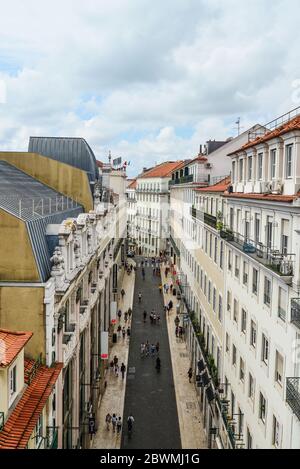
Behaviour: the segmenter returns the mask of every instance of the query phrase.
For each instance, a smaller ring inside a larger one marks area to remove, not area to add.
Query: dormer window
[[[286,160],[285,161],[285,168],[286,178],[291,178],[292,176],[292,164],[293,144],[290,144],[285,147]]]
[[[271,152],[271,179],[275,179],[276,175],[276,149],[272,149]]]
[[[263,153],[259,153],[258,156],[258,180],[262,180],[263,176]]]
[[[251,180],[252,178],[252,156],[249,156],[248,161],[248,180]]]

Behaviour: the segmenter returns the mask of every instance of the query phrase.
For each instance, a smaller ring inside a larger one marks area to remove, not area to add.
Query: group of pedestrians
[[[126,310],[124,313],[124,322],[126,323],[131,320],[132,313],[132,309],[130,307],[127,312]],[[120,323],[122,316],[122,311],[120,308],[118,311],[118,317]]]
[[[121,366],[119,366],[119,360],[117,356],[115,355],[113,359],[110,363],[110,369],[112,374],[114,371],[115,376],[118,377],[120,372],[121,372],[122,380],[124,380],[126,369],[126,367],[124,363],[122,362]]]
[[[140,346],[140,349],[141,357],[145,357],[152,356],[150,357],[158,356],[159,352],[160,345],[158,341],[156,344],[150,344],[148,340],[146,342],[142,342]]]

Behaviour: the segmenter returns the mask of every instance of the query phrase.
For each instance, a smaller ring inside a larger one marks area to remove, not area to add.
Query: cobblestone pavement
[[[117,378],[114,373],[108,370],[105,377],[107,382],[107,386],[98,411],[98,418],[99,426],[93,441],[93,449],[119,449],[121,442],[120,434],[113,433],[112,428],[108,431],[105,422],[105,415],[115,413],[119,416],[123,417],[126,375],[123,382],[120,372]],[[123,314],[130,307],[132,307],[134,288],[134,282],[135,276],[134,271],[129,275],[125,273],[122,287],[125,291],[124,301],[120,300],[118,304],[118,309],[121,309]],[[129,341],[127,335],[124,341],[122,337],[118,337],[117,343],[111,346],[108,364],[116,354],[119,360],[119,366],[123,361],[127,369]],[[124,316],[122,313],[121,326],[125,325],[127,328],[129,320],[126,326],[124,320]],[[134,261],[127,261],[130,263]]]
[[[130,344],[124,415],[124,428],[121,447],[127,449],[180,449],[181,445],[174,384],[167,329],[166,318],[163,312],[163,297],[158,288],[161,282],[160,276],[154,276],[151,267],[145,267],[146,277],[143,282],[140,267],[136,274],[133,308],[132,333]],[[140,344],[147,341],[151,344],[160,343],[159,355],[161,359],[161,369],[159,373],[155,368],[155,357],[141,357]],[[131,412],[135,419],[132,437],[128,439],[126,420]],[[152,309],[161,314],[160,324],[150,324],[149,315]],[[147,323],[143,323],[143,312],[145,308],[148,314]],[[138,292],[142,292],[142,301],[139,305]]]
[[[182,448],[185,449],[203,449],[207,448],[207,442],[203,427],[194,380],[190,383],[187,375],[189,367],[191,366],[188,352],[185,341],[176,337],[174,320],[176,316],[176,306],[178,302],[175,296],[164,293],[165,305],[172,299],[174,305],[173,309],[169,314],[167,320],[172,363],[176,396],[177,408],[179,420]],[[172,282],[170,274],[168,278],[164,277],[165,267],[163,265],[161,270],[162,280],[162,284],[168,283],[170,285]]]

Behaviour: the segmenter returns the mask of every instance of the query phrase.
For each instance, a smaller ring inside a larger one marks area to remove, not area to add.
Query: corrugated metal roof
[[[89,144],[82,138],[56,137],[30,137],[28,151],[31,152],[37,153],[62,162],[86,171],[91,182],[97,181],[99,173],[95,156]]]
[[[4,161],[0,161],[0,208],[23,220],[26,224],[31,242],[33,251],[37,264],[41,281],[45,281],[49,278],[51,269],[50,257],[53,254],[49,252],[46,236],[46,228],[48,224],[59,224],[67,218],[76,218],[79,214],[83,212],[83,207],[75,202],[38,181],[17,168]]]

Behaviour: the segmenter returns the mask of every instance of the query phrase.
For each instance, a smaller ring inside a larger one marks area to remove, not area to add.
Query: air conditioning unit
[[[272,183],[268,182],[261,182],[260,187],[260,192],[263,193],[270,193],[272,190]]]
[[[275,181],[277,180],[273,181],[272,180],[271,186],[271,190],[273,194],[282,194],[283,188],[283,184],[279,181]]]
[[[212,166],[211,163],[206,163],[205,166],[206,169],[211,169]]]

